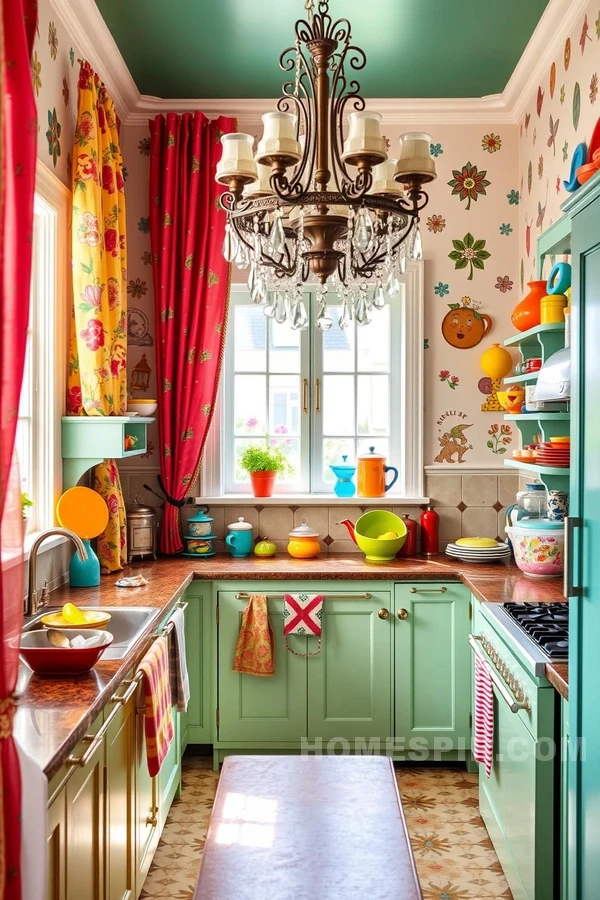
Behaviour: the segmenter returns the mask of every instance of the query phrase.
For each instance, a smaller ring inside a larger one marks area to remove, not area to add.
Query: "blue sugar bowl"
[[[195,515],[190,517],[187,522],[188,534],[195,537],[206,537],[212,534],[212,528],[213,518],[208,515],[208,507],[202,507]]]
[[[356,467],[347,463],[347,455],[342,455],[342,465],[331,465],[330,467],[336,477],[337,480],[334,486],[335,495],[341,498],[353,497],[356,491],[356,486],[352,480],[356,471]]]

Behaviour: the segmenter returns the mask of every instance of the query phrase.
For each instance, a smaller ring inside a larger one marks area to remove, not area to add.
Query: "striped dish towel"
[[[474,657],[475,667],[474,718],[473,759],[484,764],[487,777],[490,776],[493,760],[494,722],[494,710],[493,683],[489,672],[484,662],[475,653]]]
[[[170,681],[172,698],[179,712],[186,712],[190,697],[190,687],[186,658],[185,621],[183,611],[177,607],[169,620],[174,625],[169,635],[169,649]]]
[[[162,636],[157,638],[139,665],[140,670],[144,673],[146,754],[149,774],[153,777],[158,774],[172,742],[174,734],[171,713],[172,700],[169,673],[169,656],[168,637]]]

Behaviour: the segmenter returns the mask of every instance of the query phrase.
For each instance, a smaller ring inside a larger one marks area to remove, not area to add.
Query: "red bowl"
[[[583,165],[576,170],[576,177],[578,182],[582,185],[593,176],[597,173],[598,169],[596,162],[591,162]]]
[[[51,645],[48,639],[47,630],[39,630],[24,633],[21,638],[20,655],[26,663],[35,673],[43,675],[72,675],[83,674],[91,670],[95,666],[103,652],[113,641],[113,635],[105,631],[87,629],[83,630],[70,629],[68,635],[71,640],[78,634],[86,639],[96,635],[102,642],[96,646],[79,648],[58,648]]]

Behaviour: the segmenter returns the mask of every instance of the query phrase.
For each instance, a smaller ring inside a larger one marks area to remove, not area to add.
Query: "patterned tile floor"
[[[423,894],[425,900],[512,900],[511,893],[478,810],[477,776],[466,773],[463,768],[417,768],[397,768],[397,776]],[[182,798],[174,802],[140,899],[157,898],[164,900],[192,900],[218,776],[210,767],[210,759],[186,757],[184,761]]]

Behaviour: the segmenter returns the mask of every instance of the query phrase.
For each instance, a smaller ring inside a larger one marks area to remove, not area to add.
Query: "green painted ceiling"
[[[113,0],[96,0],[141,93],[167,98],[263,98],[279,96],[283,76],[278,66],[279,53],[294,42],[293,23],[305,13],[302,0]],[[352,22],[353,40],[367,53],[367,67],[359,74],[363,95],[374,97],[475,97],[502,92],[549,0],[330,0],[330,10],[334,17],[347,17]]]

